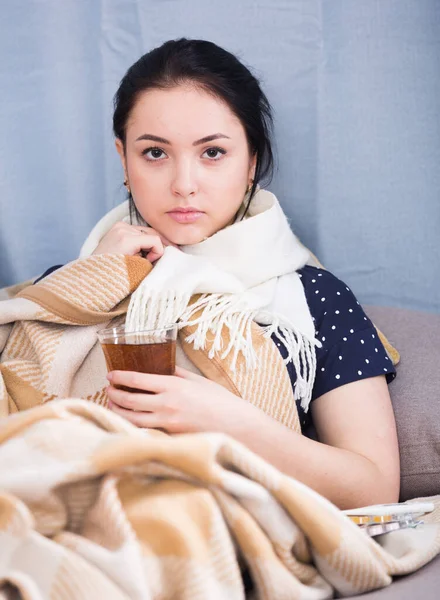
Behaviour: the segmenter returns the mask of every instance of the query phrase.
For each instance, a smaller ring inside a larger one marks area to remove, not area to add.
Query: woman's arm
[[[398,445],[393,411],[385,377],[379,376],[344,385],[321,396],[312,403],[312,413],[319,440],[315,441],[293,432],[250,405],[247,416],[230,422],[229,433],[283,472],[298,479],[326,497],[342,509],[381,503],[398,502],[400,475]]]
[[[397,502],[399,493],[399,456],[394,418],[386,382],[384,376],[373,377],[341,386],[317,398],[312,404],[313,416],[320,442],[314,441],[294,432],[216,383],[178,367],[175,377],[118,371],[107,374],[111,384],[107,390],[110,409],[140,427],[160,428],[172,433],[215,431],[229,434],[285,473],[298,479],[325,496],[342,509],[380,503]],[[116,388],[120,385],[153,392],[149,394],[127,392]]]

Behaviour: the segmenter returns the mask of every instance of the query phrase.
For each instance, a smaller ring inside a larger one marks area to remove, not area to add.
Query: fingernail
[[[111,372],[107,374],[106,378],[110,381],[112,381],[113,377],[113,373]]]

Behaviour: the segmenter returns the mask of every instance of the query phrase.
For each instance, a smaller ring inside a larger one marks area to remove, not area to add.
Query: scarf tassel
[[[232,350],[231,370],[235,371],[239,352],[243,354],[248,369],[253,370],[258,364],[258,358],[253,347],[252,334],[252,324],[261,320],[270,320],[270,324],[263,327],[263,337],[270,338],[274,333],[277,340],[285,347],[287,355],[284,361],[286,365],[292,361],[297,377],[294,387],[295,391],[295,397],[301,399],[301,406],[307,412],[311,400],[316,368],[316,360],[315,345],[320,345],[316,339],[312,341],[296,331],[293,326],[277,315],[263,313],[258,310],[243,309],[239,298],[233,296],[229,297],[222,295],[203,295],[197,302],[187,308],[180,318],[179,328],[187,325],[197,326],[196,330],[186,338],[187,342],[193,344],[195,349],[205,349],[207,340],[213,335],[212,343],[208,356],[212,359],[216,353],[221,353],[221,359],[226,358]],[[230,339],[227,347],[223,350],[223,341],[222,332],[224,325],[229,329]],[[203,310],[201,315],[194,317],[199,310]]]
[[[243,353],[248,369],[256,368],[258,362],[252,341],[252,323],[258,311],[244,308],[240,298],[232,295],[228,296],[217,294],[202,295],[198,301],[188,307],[181,315],[179,321],[179,327],[190,326],[197,326],[195,331],[186,338],[187,342],[193,344],[195,349],[205,349],[208,338],[211,344],[208,356],[212,359],[218,352],[223,360],[233,351],[230,370],[235,371],[239,353]],[[222,334],[223,326],[228,328],[230,335],[230,340],[225,350]],[[198,316],[194,316],[201,310],[203,312]]]
[[[314,346],[320,343],[316,340],[311,341],[295,330],[293,326],[280,316],[245,307],[243,299],[236,295],[212,294],[202,294],[195,303],[190,304],[190,295],[173,292],[152,293],[138,289],[136,302],[130,303],[126,323],[126,330],[130,331],[154,329],[170,323],[178,322],[179,328],[187,326],[196,326],[195,331],[186,337],[186,341],[192,344],[196,350],[205,348],[208,339],[211,345],[208,356],[211,360],[218,352],[223,360],[232,353],[231,370],[235,371],[240,352],[244,357],[247,368],[251,370],[258,366],[258,358],[253,346],[252,333],[252,322],[270,323],[263,326],[263,337],[270,338],[273,334],[286,350],[285,364],[292,362],[296,372],[295,397],[301,399],[301,407],[307,412],[311,397],[316,368],[316,356]],[[230,338],[225,348],[222,334],[224,326],[229,330]],[[148,306],[147,315],[144,309]]]

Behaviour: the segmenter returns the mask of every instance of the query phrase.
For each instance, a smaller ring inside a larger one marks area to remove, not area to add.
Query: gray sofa
[[[366,307],[366,311],[375,324],[385,333],[390,341],[401,353],[401,361],[397,368],[397,378],[389,385],[396,418],[401,456],[401,501],[416,497],[440,494],[440,315],[436,315],[394,308],[376,307]],[[438,600],[440,596],[440,555],[430,563],[415,573],[397,578],[390,587],[355,597],[370,600]]]

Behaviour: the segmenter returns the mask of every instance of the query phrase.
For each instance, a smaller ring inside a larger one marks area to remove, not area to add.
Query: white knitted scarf
[[[263,326],[263,335],[268,337],[274,334],[287,351],[286,363],[292,361],[296,371],[295,396],[301,399],[301,406],[307,411],[310,402],[316,369],[315,347],[321,344],[315,337],[315,331],[301,280],[296,271],[312,260],[309,252],[293,233],[279,203],[273,194],[265,190],[259,190],[254,197],[246,218],[229,226],[198,244],[177,248],[167,247],[162,257],[132,295],[126,319],[126,329],[131,331],[160,328],[178,321],[180,328],[187,324],[196,326],[195,332],[187,339],[196,349],[205,348],[207,334],[213,342],[210,352],[211,359],[217,352],[223,359],[231,353],[233,370],[239,353],[243,353],[249,370],[256,367],[256,356],[252,345],[251,325],[253,321]],[[82,248],[80,258],[91,254],[103,236],[116,221],[129,219],[128,201],[111,211],[95,226]],[[230,343],[223,348],[222,328],[228,327]],[[189,303],[194,294],[201,295],[195,303]]]

